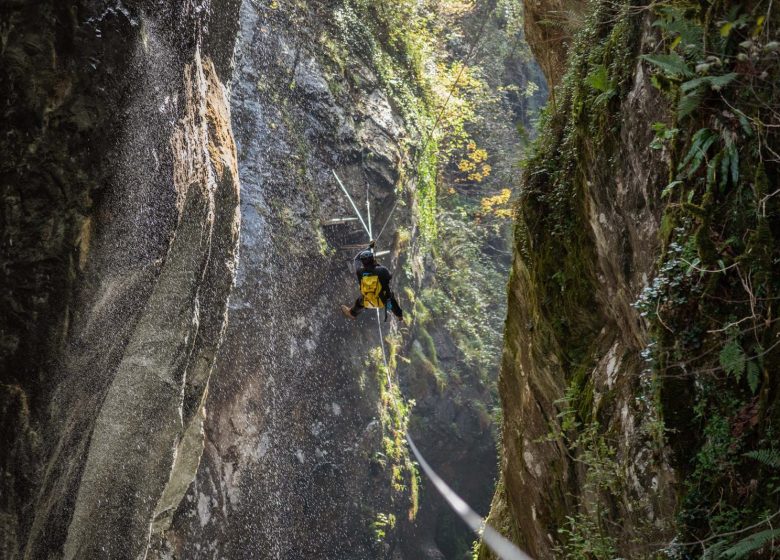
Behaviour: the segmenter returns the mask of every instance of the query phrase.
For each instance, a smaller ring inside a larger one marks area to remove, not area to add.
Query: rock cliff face
[[[508,239],[508,216],[481,215],[481,192],[493,195],[514,184],[513,159],[521,144],[518,131],[543,94],[522,39],[519,5],[510,0],[476,6],[457,3],[438,14],[439,3],[342,1],[336,2],[140,1],[134,2],[12,3],[2,8],[1,92],[3,96],[2,175],[3,306],[0,312],[0,428],[4,448],[0,494],[0,547],[2,558],[424,558],[462,558],[472,539],[429,488],[422,488],[401,437],[411,422],[406,397],[419,399],[412,429],[425,453],[471,502],[486,509],[496,461],[490,421]],[[395,276],[395,287],[414,322],[405,332],[367,312],[355,324],[342,318],[337,307],[357,297],[350,260],[367,238],[353,216],[331,172],[335,169],[363,211],[368,197],[374,233]],[[489,151],[493,175],[481,185],[458,176],[456,148],[440,149],[436,141],[453,133],[469,136]],[[464,74],[459,64],[478,44],[484,60]],[[467,95],[489,98],[473,116]],[[481,264],[473,278],[457,274],[474,261]],[[449,90],[463,76],[467,94]],[[387,387],[388,369],[402,386]],[[437,208],[437,189],[450,193]],[[443,239],[433,244],[438,220]],[[386,339],[385,363],[378,338]],[[438,185],[438,170],[449,169]]]
[[[241,9],[241,23],[232,88],[233,125],[238,143],[242,189],[241,259],[225,342],[218,356],[206,423],[207,446],[195,483],[162,535],[161,549],[182,558],[216,555],[233,558],[369,558],[378,554],[371,523],[379,513],[406,509],[391,503],[390,480],[373,455],[382,448],[383,428],[378,422],[381,378],[369,356],[379,339],[373,311],[360,318],[361,326],[345,321],[337,306],[355,299],[355,280],[347,265],[367,236],[356,222],[327,227],[327,220],[354,215],[331,171],[336,170],[363,210],[368,187],[374,229],[383,225],[401,191],[401,204],[408,205],[411,185],[402,179],[404,124],[370,64],[344,44],[345,32],[337,27],[338,18],[348,16],[330,6],[302,7],[284,3],[272,8],[245,1]],[[409,213],[401,206],[391,219],[409,222]],[[379,242],[392,248],[392,235]],[[339,51],[347,68],[338,67]],[[388,335],[392,323],[381,326]]]
[[[574,36],[582,24],[587,9],[586,3],[579,0],[524,0],[524,14],[525,32],[528,43],[545,75],[551,88],[559,83],[567,66],[568,57],[573,44]]]
[[[620,472],[599,473],[628,481],[626,498],[608,506],[620,514],[625,532],[657,530],[652,521],[668,519],[670,504],[650,488],[668,488],[674,478],[661,453],[649,446],[642,422],[649,420],[638,396],[644,363],[639,356],[648,340],[637,310],[631,307],[652,272],[657,253],[660,213],[658,184],[665,180],[666,166],[659,153],[647,154],[652,133],[644,123],[659,120],[665,107],[652,92],[648,77],[641,69],[624,83],[624,97],[614,117],[616,125],[607,132],[610,166],[605,169],[605,146],[584,138],[565,158],[558,173],[571,174],[574,185],[570,200],[550,200],[548,175],[535,174],[525,182],[516,237],[516,253],[510,283],[508,316],[500,388],[504,410],[504,470],[494,510],[507,509],[511,530],[535,558],[552,558],[551,550],[559,541],[557,530],[577,509],[579,495],[584,503],[603,490],[590,481],[589,465],[571,459],[571,444],[555,428],[570,382],[589,394],[586,402],[576,403],[578,415],[599,417],[603,431],[613,436]],[[571,225],[556,223],[557,204],[570,210]],[[598,454],[598,442],[582,441],[576,451]],[[626,48],[636,49],[641,41],[635,32]]]
[[[2,549],[3,558],[45,558],[144,557],[154,512],[175,498],[180,480],[192,479],[202,443],[201,420],[213,359],[221,340],[235,267],[239,224],[237,163],[224,84],[233,43],[208,32],[216,11],[225,27],[237,19],[236,6],[231,3],[84,2],[73,5],[15,2],[3,7],[2,93],[3,99],[2,169],[3,214],[2,409],[3,442]]]
[[[762,46],[774,40],[764,13],[751,4],[731,12],[714,3],[695,10],[673,5],[653,12],[651,7],[598,2],[588,7],[562,79],[556,63],[542,64],[551,82],[559,82],[525,174],[518,211],[500,387],[504,417],[502,474],[489,520],[536,558],[653,558],[662,552],[731,559],[751,553],[773,555],[765,535],[739,541],[777,509],[777,500],[756,489],[773,483],[766,468],[777,416],[776,383],[762,373],[776,359],[772,303],[764,299],[777,288],[778,268],[750,255],[776,255],[777,207],[761,209],[767,177],[777,177],[777,160],[760,146],[775,141],[753,105],[777,106],[777,58]],[[535,2],[526,6],[536,13],[576,11],[577,7]],[[541,34],[528,32],[535,53],[549,50]],[[672,545],[675,534],[681,541],[701,544]],[[738,10],[744,22],[731,24]],[[677,74],[665,64],[678,61]],[[753,367],[752,381],[741,375]]]

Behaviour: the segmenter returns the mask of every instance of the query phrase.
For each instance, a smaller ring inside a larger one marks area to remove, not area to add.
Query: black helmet
[[[369,264],[374,262],[374,255],[372,250],[367,249],[360,252],[357,257],[361,262],[365,264]]]

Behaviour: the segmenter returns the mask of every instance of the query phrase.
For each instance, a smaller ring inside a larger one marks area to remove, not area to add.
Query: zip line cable
[[[417,448],[407,430],[406,439],[409,446],[423,470],[439,492],[452,508],[471,529],[479,536],[481,530],[481,538],[502,560],[534,560],[518,548],[489,525],[456,493],[446,484],[430,466]]]

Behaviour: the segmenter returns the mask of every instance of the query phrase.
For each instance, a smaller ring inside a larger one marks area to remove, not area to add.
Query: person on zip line
[[[402,309],[390,288],[390,282],[393,274],[385,267],[377,263],[374,254],[375,241],[371,240],[367,248],[357,254],[354,260],[356,272],[361,293],[352,308],[342,304],[341,309],[345,316],[353,320],[366,308],[385,308],[385,322],[387,319],[387,310],[391,311],[400,323],[404,321]]]

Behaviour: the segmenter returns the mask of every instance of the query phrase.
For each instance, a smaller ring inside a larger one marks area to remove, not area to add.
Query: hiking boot
[[[342,311],[345,316],[355,321],[356,317],[352,312],[350,307],[346,305],[342,305],[341,308]]]

